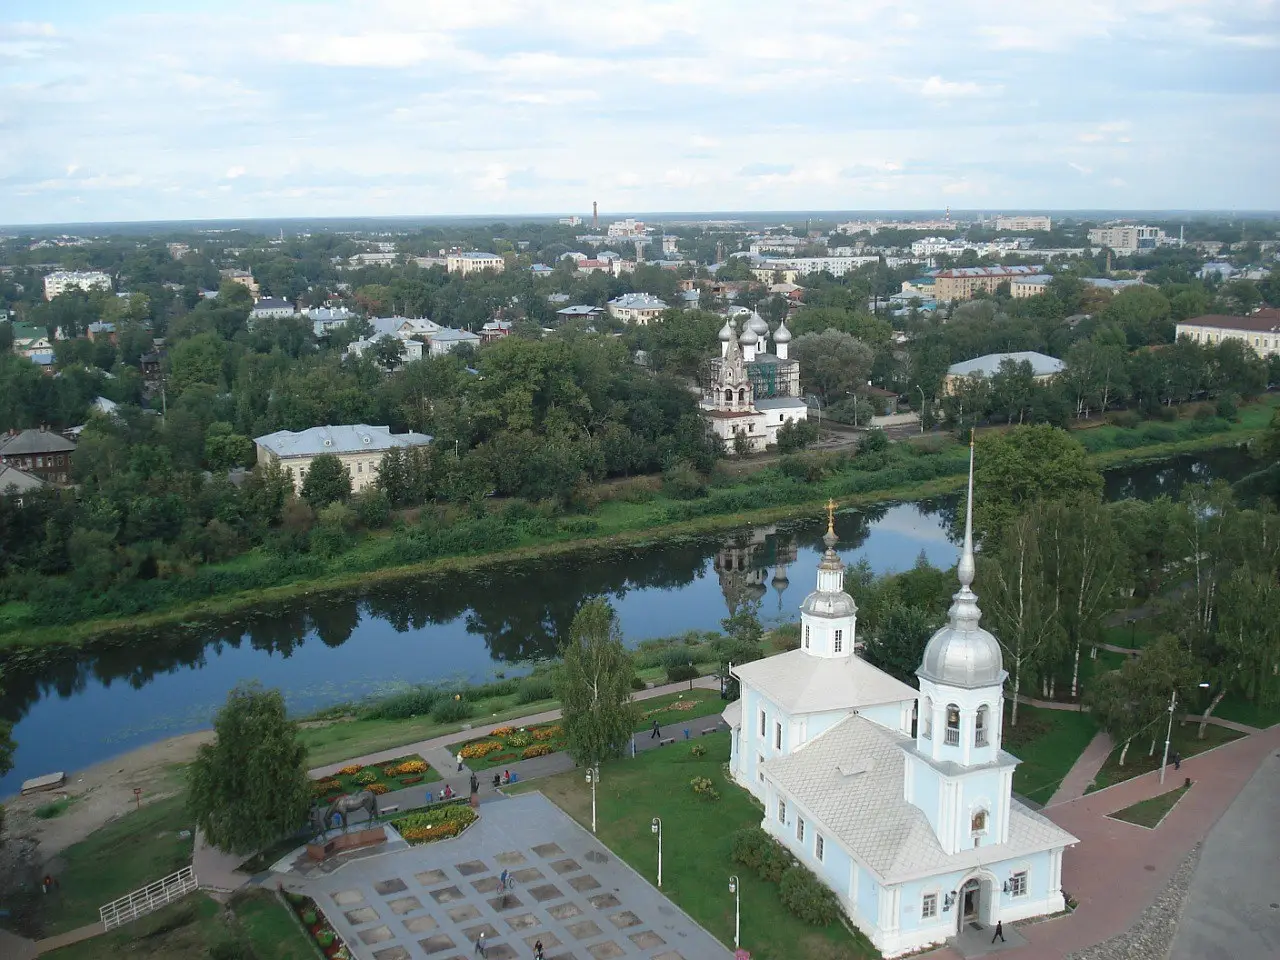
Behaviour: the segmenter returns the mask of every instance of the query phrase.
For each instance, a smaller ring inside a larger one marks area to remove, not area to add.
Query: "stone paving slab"
[[[295,886],[316,900],[359,960],[453,960],[454,956],[471,958],[481,932],[490,960],[526,958],[541,939],[547,960],[612,960],[665,956],[672,960],[731,960],[731,953],[549,801],[535,793],[483,804],[480,820],[459,837],[348,863],[338,874],[311,878]],[[503,869],[523,873],[531,882],[516,881],[514,890],[495,896],[496,879]]]

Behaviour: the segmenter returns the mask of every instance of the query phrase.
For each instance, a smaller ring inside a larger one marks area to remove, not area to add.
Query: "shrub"
[[[317,921],[317,915],[315,909],[307,909],[302,914],[301,919],[305,926],[309,928],[315,925]]]
[[[364,708],[361,712],[362,719],[382,719],[387,720],[404,719],[431,714],[435,705],[445,696],[438,689],[422,686],[418,686],[381,699]]]
[[[872,429],[863,436],[857,447],[858,453],[864,455],[883,452],[889,448],[890,442],[883,430],[877,429]]]
[[[530,745],[533,741],[533,737],[528,731],[522,731],[513,734],[505,738],[507,746],[516,749],[521,749]]]
[[[807,868],[798,864],[790,867],[782,874],[779,885],[779,899],[793,915],[814,926],[824,926],[834,922],[840,916],[840,909],[834,893]]]
[[[647,683],[638,676],[633,676],[631,680],[631,686],[633,690],[638,691],[647,689]]]
[[[527,676],[521,680],[516,692],[517,703],[522,705],[545,700],[553,699],[555,695],[554,684],[554,677],[545,673]]]
[[[670,665],[666,669],[667,678],[669,682],[673,683],[692,680],[698,677],[699,673],[697,667],[687,663]]]
[[[353,777],[356,783],[367,786],[376,783],[378,779],[378,773],[373,770],[365,769]]]
[[[1219,398],[1216,405],[1216,413],[1217,417],[1227,420],[1234,420],[1237,416],[1239,399],[1235,394],[1227,393]]]
[[[524,749],[521,755],[523,759],[530,759],[536,757],[549,755],[552,751],[550,746],[546,744],[535,744]]]
[[[321,930],[316,933],[316,940],[322,949],[326,949],[331,946],[334,940],[334,934],[332,930]]]
[[[746,827],[735,832],[731,839],[731,859],[736,863],[754,872],[758,872],[763,859],[766,848],[775,842],[761,827]]]
[[[209,960],[254,960],[254,954],[243,944],[235,939],[218,939],[208,944],[207,953]]]
[[[469,702],[460,698],[441,700],[433,707],[431,713],[432,719],[438,723],[444,723],[459,722],[470,717],[473,712],[473,707]]]
[[[692,757],[704,757],[707,753],[707,748],[701,744],[694,744],[691,748],[690,752]]]
[[[695,777],[690,780],[690,785],[695,793],[704,799],[717,800],[721,797],[709,777]]]
[[[674,464],[663,472],[662,489],[664,494],[674,500],[693,500],[707,496],[707,487],[705,481],[691,463],[682,460]]]

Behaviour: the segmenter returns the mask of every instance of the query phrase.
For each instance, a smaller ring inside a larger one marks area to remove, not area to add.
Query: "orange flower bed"
[[[411,760],[400,764],[391,769],[391,776],[401,776],[409,774],[423,774],[428,770],[428,765],[425,761],[419,760]]]
[[[375,795],[382,795],[388,793],[389,789],[385,784],[379,783],[374,783],[366,788],[367,790]]]
[[[527,759],[548,755],[552,752],[550,746],[546,744],[534,744],[525,749],[522,754],[522,758]]]
[[[341,768],[338,772],[339,775],[346,776],[352,776],[360,772],[364,768],[359,764],[354,764]]]
[[[515,728],[511,726],[500,726],[491,731],[490,736],[499,737],[505,737],[515,732]]]
[[[461,748],[460,753],[464,759],[476,759],[481,758],[490,753],[503,749],[503,743],[496,741],[482,741],[469,744]]]
[[[551,726],[547,727],[537,728],[532,731],[534,739],[540,741],[553,740],[559,738],[563,733],[562,727],[558,726]]]

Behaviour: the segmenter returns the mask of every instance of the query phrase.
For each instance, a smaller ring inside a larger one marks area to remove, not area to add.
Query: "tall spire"
[[[966,504],[966,517],[963,552],[957,568],[958,578],[963,588],[969,588],[973,581],[975,573],[975,562],[974,558],[972,525],[974,490],[974,433],[971,428],[969,469]]]
[[[834,530],[834,516],[836,504],[833,499],[829,499],[827,504],[828,526],[823,538],[828,553],[832,553],[838,538]]]

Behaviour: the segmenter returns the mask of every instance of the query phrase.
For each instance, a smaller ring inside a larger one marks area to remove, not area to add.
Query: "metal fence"
[[[191,865],[181,870],[100,908],[100,917],[105,929],[109,930],[139,918],[181,898],[197,888],[197,880]]]

